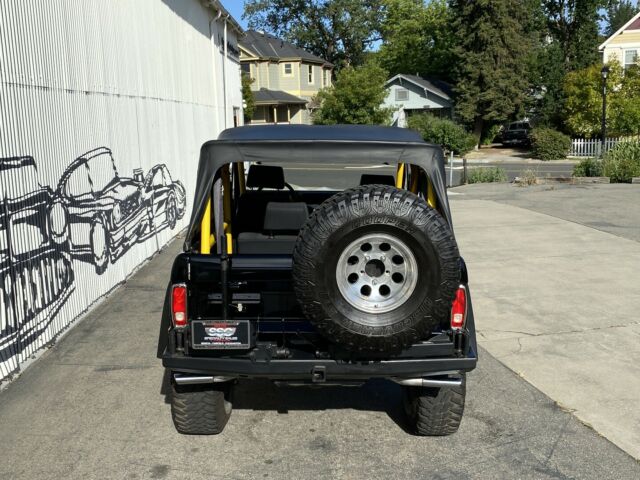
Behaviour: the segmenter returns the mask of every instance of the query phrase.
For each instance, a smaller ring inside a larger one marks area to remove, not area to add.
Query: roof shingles
[[[242,48],[253,53],[260,58],[276,60],[289,59],[298,59],[314,63],[331,65],[327,61],[311,53],[288,42],[269,34],[260,32],[253,30],[246,31],[246,36],[239,41]]]
[[[255,104],[258,105],[277,105],[298,104],[303,105],[307,103],[307,101],[283,91],[275,90],[270,90],[262,87],[261,89],[253,92]]]

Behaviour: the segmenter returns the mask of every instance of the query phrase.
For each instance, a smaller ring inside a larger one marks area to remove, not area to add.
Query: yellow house
[[[600,45],[599,49],[603,56],[603,61],[605,64],[614,59],[626,68],[632,65],[637,65],[640,58],[640,13],[638,13],[627,23]]]
[[[289,124],[311,124],[310,102],[320,89],[331,86],[332,64],[292,44],[267,33],[249,30],[239,42],[241,67],[244,73],[248,74],[253,81],[251,87],[253,91],[256,106],[253,117],[249,123],[256,124]]]

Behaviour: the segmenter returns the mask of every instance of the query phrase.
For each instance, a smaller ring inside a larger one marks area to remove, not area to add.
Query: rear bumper
[[[313,380],[318,372],[322,372],[323,380],[365,380],[373,378],[414,378],[432,376],[437,374],[465,372],[475,369],[477,362],[477,355],[474,348],[470,348],[466,357],[441,357],[414,359],[401,359],[370,361],[346,362],[328,359],[285,359],[255,360],[244,358],[189,357],[165,352],[162,359],[163,366],[175,372],[203,375],[239,378],[263,378],[275,380]]]

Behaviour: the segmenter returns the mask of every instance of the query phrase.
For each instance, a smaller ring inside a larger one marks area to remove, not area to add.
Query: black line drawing
[[[101,146],[84,154],[73,161],[63,174],[57,187],[56,194],[62,201],[68,211],[71,230],[71,250],[74,258],[94,264],[97,274],[104,274],[110,262],[114,263],[136,243],[143,241],[166,226],[173,229],[178,219],[184,215],[186,196],[184,186],[179,182],[172,181],[167,168],[164,164],[154,166],[144,180],[141,169],[134,169],[133,178],[121,177],[115,165],[111,150]]]
[[[0,282],[2,286],[0,320],[0,358],[7,358],[18,354],[34,342],[45,330],[73,290],[74,274],[70,255],[69,232],[65,208],[50,188],[39,184],[36,165],[32,156],[0,158]],[[46,315],[40,315],[46,310]]]
[[[171,230],[175,228],[177,220],[183,218],[186,210],[186,191],[184,185],[179,180],[173,181],[168,169],[164,163],[153,167],[149,172],[144,182],[143,189],[143,193],[148,212],[152,220],[152,224],[156,233],[168,227]]]
[[[134,169],[132,178],[120,176],[110,148],[100,147],[78,156],[62,174],[55,190],[39,183],[36,162],[32,156],[0,158],[0,298],[0,362],[4,362],[19,354],[39,339],[54,320],[74,290],[76,260],[93,264],[96,274],[101,275],[134,245],[143,242],[164,229],[173,230],[186,211],[186,193],[184,185],[179,180],[173,180],[165,164],[154,165],[144,178],[142,169]],[[70,322],[70,318],[52,332],[54,336]]]

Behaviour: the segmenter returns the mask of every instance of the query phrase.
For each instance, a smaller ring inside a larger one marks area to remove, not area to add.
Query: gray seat
[[[241,232],[237,238],[237,249],[239,254],[276,254],[291,255],[293,251],[299,230],[307,219],[308,213],[306,202],[268,202],[266,209],[263,232]]]

